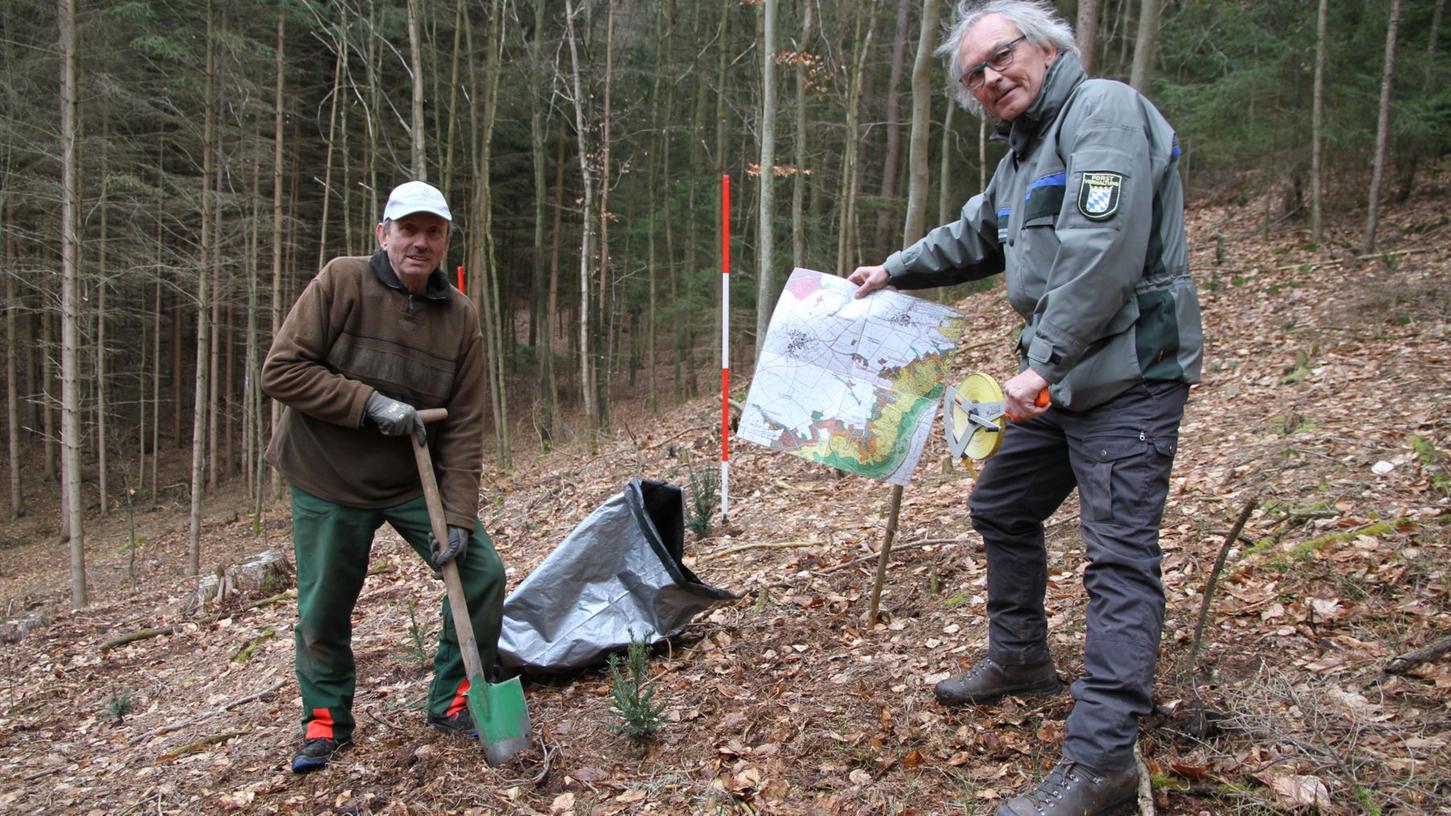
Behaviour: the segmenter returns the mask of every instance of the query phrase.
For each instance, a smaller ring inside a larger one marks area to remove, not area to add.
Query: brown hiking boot
[[[1062,687],[1052,660],[1037,664],[1022,666],[1004,666],[985,656],[967,672],[947,678],[935,686],[934,693],[939,703],[949,707],[995,703],[1006,695],[1039,695],[1056,693]]]
[[[1132,764],[1119,771],[1105,773],[1076,762],[1065,760],[1059,763],[1034,789],[1005,803],[996,812],[996,816],[1107,816],[1133,801],[1136,795],[1138,779],[1137,766]]]

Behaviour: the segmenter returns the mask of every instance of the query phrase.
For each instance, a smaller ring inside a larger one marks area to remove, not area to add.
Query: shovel
[[[532,747],[531,730],[522,684],[517,676],[500,683],[489,683],[483,671],[467,605],[455,561],[450,561],[441,567],[460,648],[463,656],[469,688],[466,696],[467,706],[490,766],[501,764],[520,751]],[[411,435],[413,447],[434,537],[439,543],[448,541],[445,517],[426,439],[423,435]],[[425,423],[444,419],[448,412],[442,408],[417,411],[420,418]]]

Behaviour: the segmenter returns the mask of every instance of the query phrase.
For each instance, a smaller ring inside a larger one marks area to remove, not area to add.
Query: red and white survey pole
[[[730,209],[730,175],[725,173],[722,178],[721,226],[722,230],[722,272],[721,323],[722,327],[721,346],[722,372],[722,448],[720,485],[722,524],[728,522],[729,504],[729,454],[730,422],[729,377],[729,299],[730,241],[729,219]]]

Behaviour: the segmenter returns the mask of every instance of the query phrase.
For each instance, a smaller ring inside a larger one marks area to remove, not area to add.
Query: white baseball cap
[[[436,215],[448,221],[452,221],[451,213],[442,192],[433,186],[421,181],[409,181],[399,185],[391,192],[383,213],[383,220],[395,220],[414,213],[425,212]]]

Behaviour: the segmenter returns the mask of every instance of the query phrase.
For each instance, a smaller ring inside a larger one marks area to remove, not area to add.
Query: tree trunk
[[[221,203],[224,169],[220,121],[214,123],[212,149],[214,156],[211,166],[214,179],[211,210],[212,228],[209,242],[204,242],[205,251],[203,263],[213,277],[210,323],[210,357],[207,396],[207,430],[206,465],[208,490],[215,490],[218,482],[218,472],[221,456],[219,445],[219,431],[222,418],[219,402],[219,387],[221,383],[221,328],[223,323],[221,306],[226,297],[229,282],[223,277],[220,250],[222,230]],[[213,92],[220,96],[220,77],[214,81]],[[215,70],[220,74],[219,64]]]
[[[1158,19],[1161,0],[1140,0],[1140,13],[1130,80],[1130,85],[1144,95],[1148,95],[1158,28]]]
[[[216,66],[212,4],[209,0],[205,8],[207,12],[204,134],[202,148],[204,158],[201,227],[201,247],[198,260],[197,291],[197,344],[193,417],[190,522],[188,545],[188,575],[195,577],[200,573],[200,548],[199,541],[203,501],[207,419],[207,403],[209,372],[209,329],[208,322],[210,265],[207,261],[210,257],[213,198],[213,145],[216,140],[215,72]]]
[[[329,120],[325,154],[321,212],[317,223],[318,235],[318,253],[315,268],[320,270],[328,258],[327,240],[329,207],[332,196],[332,172],[339,107],[338,101],[343,92],[344,52],[345,47],[339,36],[333,44],[336,51],[333,82],[331,92]]]
[[[940,6],[939,0],[923,0],[918,45],[912,71],[912,112],[909,142],[908,175],[908,199],[903,231],[903,247],[912,244],[925,233],[927,199],[930,191],[930,132],[933,74],[932,53],[937,32]]]
[[[883,160],[879,207],[875,225],[873,258],[883,258],[891,249],[891,229],[897,192],[901,149],[901,125],[900,121],[901,81],[904,71],[907,36],[910,22],[910,11],[913,0],[898,0],[896,36],[894,36],[886,101],[886,144]]]
[[[574,13],[572,0],[565,0],[566,12],[566,37],[571,59],[571,81],[583,192],[583,209],[580,258],[579,341],[580,384],[590,452],[595,453],[598,443],[589,336],[590,293],[589,288],[589,265],[592,254],[593,228],[593,175],[589,165],[589,150],[587,144],[577,45],[574,27]]]
[[[182,344],[184,316],[186,312],[183,303],[183,297],[178,289],[172,292],[172,304],[168,313],[178,317],[171,321],[171,354],[170,401],[172,408],[172,445],[179,450],[182,449],[182,405],[183,371]]]
[[[107,260],[108,229],[107,182],[109,171],[107,144],[109,135],[108,114],[103,102],[101,121],[101,137],[97,148],[100,153],[100,194],[94,206],[99,210],[100,221],[95,264],[97,274],[95,286],[96,302],[96,324],[94,369],[97,475],[97,489],[100,516],[105,517],[109,510],[107,415],[107,322],[109,279]]]
[[[411,135],[411,165],[415,180],[427,180],[427,174],[425,156],[425,133],[423,111],[424,87],[421,58],[421,48],[419,32],[419,17],[416,0],[407,0],[406,5],[410,66],[412,74]],[[374,116],[379,113],[375,109]]]
[[[61,230],[62,252],[62,440],[64,451],[63,473],[66,495],[71,498],[67,503],[65,525],[69,531],[71,602],[76,609],[88,605],[84,555],[84,540],[80,498],[79,415],[77,402],[79,293],[77,261],[79,203],[77,193],[78,160],[77,155],[76,20],[74,0],[59,0],[60,40],[60,95],[61,109],[60,136],[62,152],[62,219]]]
[[[951,146],[953,139],[952,122],[957,106],[955,102],[949,101],[945,108],[942,130],[941,150],[939,171],[938,224],[947,223],[953,211],[951,163]]]
[[[597,326],[599,330],[595,347],[605,352],[593,367],[596,412],[595,427],[602,429],[609,427],[608,399],[610,376],[610,333],[605,322],[606,316],[611,314],[611,299],[609,225],[609,196],[611,184],[612,112],[615,6],[614,0],[606,0],[606,57],[603,104],[601,123],[601,160],[599,214],[599,260],[597,284]]]
[[[857,223],[856,194],[858,189],[860,145],[859,121],[866,54],[870,53],[876,22],[876,0],[872,0],[856,19],[856,31],[857,39],[849,65],[854,66],[848,88],[846,111],[845,146],[843,161],[839,210],[836,270],[839,276],[846,276],[859,261],[855,228]],[[865,37],[861,36],[862,15],[869,20]]]
[[[1424,76],[1421,91],[1423,96],[1431,98],[1434,87],[1435,62],[1440,28],[1444,10],[1445,0],[1437,0],[1432,16],[1425,58]],[[1422,155],[1422,151],[1412,149],[1405,161],[1404,170],[1396,197],[1396,201],[1406,201],[1414,191],[1415,182]]]
[[[455,12],[454,37],[452,54],[449,92],[447,136],[445,142],[445,159],[440,181],[440,186],[446,200],[450,195],[453,172],[456,125],[458,119],[457,94],[460,85],[459,78],[461,59],[461,39],[465,17],[464,10],[465,0],[458,0]],[[531,83],[535,81],[531,74]]]
[[[159,502],[158,480],[161,445],[159,434],[161,406],[160,399],[162,364],[160,335],[162,331],[163,275],[158,271],[155,282],[151,321],[153,326],[152,341],[153,345],[152,388],[152,445],[150,485],[150,501],[154,508]],[[165,230],[165,225],[161,215],[164,210],[164,189],[157,185],[157,199],[154,203],[155,221],[154,253],[157,258],[163,257]],[[165,145],[162,141],[158,148],[157,170],[165,167]],[[173,310],[173,333],[181,321]],[[179,407],[173,404],[172,414],[180,414]]]
[[[275,53],[275,65],[272,191],[271,267],[270,336],[275,338],[281,327],[283,298],[283,197],[285,94],[284,74],[285,70],[285,7],[280,6],[277,24],[277,37]],[[270,402],[270,436],[275,434],[280,423],[282,406],[276,402]],[[281,487],[281,474],[274,470],[271,474],[271,496],[279,496]],[[265,448],[265,442],[259,441],[259,445]]]
[[[41,397],[44,435],[45,480],[50,483],[59,483],[57,467],[58,462],[57,449],[57,432],[54,406],[56,402],[54,366],[53,362],[54,340],[54,309],[43,303],[40,309],[42,338],[40,342],[42,390]]]
[[[796,90],[795,149],[792,200],[792,233],[793,267],[804,267],[806,263],[806,230],[804,216],[804,206],[807,154],[807,73],[815,3],[806,1],[803,13],[802,32],[796,56]]]
[[[558,121],[558,132],[556,154],[555,194],[551,241],[548,292],[548,300],[545,312],[548,317],[544,328],[541,355],[542,398],[546,408],[546,421],[541,424],[545,448],[551,446],[559,416],[558,386],[554,368],[555,356],[553,344],[558,335],[559,315],[559,280],[562,237],[562,225],[565,197],[565,169],[567,130],[566,120],[561,111]]]
[[[1091,75],[1094,67],[1100,6],[1100,0],[1079,0],[1077,12],[1077,24],[1075,28],[1076,38],[1080,53],[1080,58],[1085,71]]]
[[[160,418],[160,386],[162,359],[160,337],[163,325],[161,320],[163,295],[162,286],[162,278],[158,276],[154,286],[151,318],[152,330],[152,400],[151,449],[149,491],[152,507],[157,504],[159,492],[159,463],[161,444],[159,436]],[[161,233],[161,222],[158,218],[158,233]]]
[[[987,182],[987,169],[988,165],[987,152],[988,123],[986,118],[979,119],[978,150],[979,180],[978,185],[978,191],[986,190]]]
[[[260,151],[254,157],[251,184],[251,211],[248,262],[246,270],[247,293],[244,338],[243,418],[242,469],[249,496],[258,495],[257,487],[260,475],[254,468],[254,463],[260,461],[260,392],[260,369],[257,330],[259,247],[259,236],[261,229],[261,177],[262,155]],[[253,504],[254,529],[260,525],[260,504]],[[262,144],[261,121],[259,117],[256,143]]]
[[[1380,189],[1384,173],[1389,136],[1390,104],[1397,35],[1401,4],[1400,0],[1392,0],[1387,28],[1384,65],[1382,75],[1377,128],[1377,137],[1372,176],[1367,199],[1367,219],[1361,248],[1362,254],[1370,254],[1374,249]]]
[[[774,216],[775,123],[777,111],[777,94],[775,72],[775,54],[776,0],[764,0],[763,11],[762,86],[762,116],[759,128],[761,142],[759,175],[760,185],[759,221],[757,241],[758,255],[757,270],[755,359],[759,361],[776,296],[776,282],[772,225]]]
[[[362,214],[358,221],[359,225],[376,223],[381,212],[378,194],[377,168],[380,151],[377,121],[382,109],[382,94],[379,64],[381,59],[379,37],[369,36],[368,41],[368,56],[365,66],[368,94],[368,105],[363,117],[366,126],[367,148],[364,157],[366,184],[369,194],[369,206],[367,212]],[[376,2],[369,0],[368,14],[371,28],[375,30],[379,13]],[[372,247],[376,239],[364,228],[359,251],[365,246]],[[416,70],[412,70],[414,90],[422,83],[421,74]],[[346,133],[344,133],[344,145],[346,150]],[[422,129],[414,127],[414,133]],[[410,145],[414,139],[410,133]]]
[[[655,35],[655,75],[652,80],[652,127],[648,187],[649,191],[647,245],[647,302],[645,352],[648,368],[648,383],[647,408],[652,415],[658,410],[657,387],[657,335],[656,331],[659,270],[656,252],[657,215],[661,208],[669,206],[670,196],[662,188],[661,177],[669,179],[668,148],[669,137],[662,124],[662,115],[668,120],[672,100],[668,97],[662,106],[660,99],[661,79],[666,69],[666,43],[671,40],[673,33],[673,3],[667,2],[657,17]]]
[[[533,242],[533,270],[531,290],[531,315],[528,344],[535,348],[540,365],[539,397],[540,407],[536,422],[541,444],[547,448],[553,436],[553,407],[548,392],[551,384],[544,381],[553,376],[552,349],[553,315],[549,301],[549,270],[545,252],[545,226],[547,190],[545,148],[547,140],[543,111],[548,103],[542,85],[545,63],[543,48],[545,20],[545,4],[535,3],[533,38],[526,43],[530,59],[529,83],[532,108],[530,120],[531,152],[535,199]]]
[[[490,176],[492,161],[492,135],[495,119],[502,31],[500,3],[495,0],[490,5],[490,18],[485,49],[484,88],[481,97],[477,89],[477,70],[471,70],[471,81],[483,112],[483,121],[476,124],[477,150],[475,216],[481,226],[481,236],[474,244],[477,261],[471,265],[471,277],[475,282],[471,291],[479,307],[486,349],[486,375],[489,385],[496,453],[501,467],[509,466],[507,407],[505,395],[505,357],[499,300],[498,274],[492,232],[492,190]]]
[[[1328,11],[1328,0],[1318,0],[1315,63],[1312,102],[1312,132],[1311,209],[1310,223],[1312,241],[1319,243],[1323,238],[1322,210],[1323,192],[1324,91],[1324,79],[1327,45]]]
[[[20,474],[20,458],[21,454],[19,430],[21,419],[17,403],[18,384],[17,371],[17,318],[21,305],[17,298],[14,285],[15,281],[14,243],[8,227],[14,220],[12,199],[5,187],[0,187],[0,244],[3,244],[5,262],[4,281],[4,305],[6,328],[6,346],[5,351],[6,373],[7,454],[9,469],[9,502],[10,518],[15,519],[25,514]],[[8,168],[8,149],[6,164]]]

